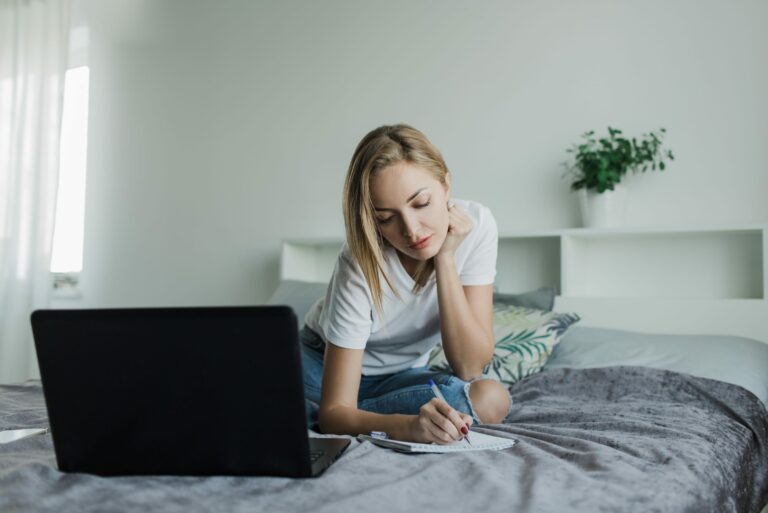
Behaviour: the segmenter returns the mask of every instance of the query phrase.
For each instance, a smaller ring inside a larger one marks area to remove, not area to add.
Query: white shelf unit
[[[655,333],[708,334],[744,336],[768,343],[768,225],[680,228],[571,229],[507,233],[499,234],[496,287],[501,292],[518,293],[546,286],[556,290],[555,310],[579,313],[582,325]],[[305,238],[282,241],[281,278],[318,282],[329,282],[343,238]]]

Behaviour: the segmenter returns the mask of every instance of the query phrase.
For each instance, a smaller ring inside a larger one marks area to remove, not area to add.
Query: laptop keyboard
[[[310,459],[311,463],[313,463],[320,459],[325,453],[325,451],[321,450],[310,450]]]

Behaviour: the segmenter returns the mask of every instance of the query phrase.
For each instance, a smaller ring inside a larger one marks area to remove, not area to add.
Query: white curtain
[[[58,179],[59,147],[64,81],[68,53],[70,0],[0,0],[0,383],[15,383],[39,377],[29,315],[34,309],[49,307],[52,284],[50,269]]]

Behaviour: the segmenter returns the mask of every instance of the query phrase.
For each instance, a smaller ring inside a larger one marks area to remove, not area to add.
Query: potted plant
[[[656,133],[643,134],[639,141],[634,137],[630,140],[621,136],[622,131],[608,126],[609,137],[596,140],[593,131],[585,132],[582,136],[586,141],[565,151],[574,154],[574,160],[562,164],[567,170],[563,177],[569,174],[573,177],[570,189],[578,192],[583,221],[586,227],[607,227],[620,225],[623,221],[626,193],[624,186],[620,184],[622,178],[629,170],[645,172],[649,168],[662,171],[666,168],[665,159],[675,160],[672,151],[662,149],[662,140],[666,131],[663,127]]]

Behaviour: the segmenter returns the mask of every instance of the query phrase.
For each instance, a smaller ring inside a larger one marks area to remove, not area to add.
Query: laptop
[[[319,476],[349,445],[350,439],[308,437],[296,315],[290,306],[270,306],[36,310],[31,314],[31,322],[58,470],[110,476],[125,475],[220,475],[310,477]]]

